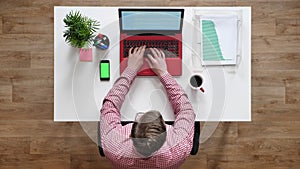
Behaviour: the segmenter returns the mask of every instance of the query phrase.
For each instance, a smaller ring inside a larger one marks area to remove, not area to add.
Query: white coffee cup
[[[189,86],[194,90],[200,90],[203,94],[204,92],[204,88],[202,87],[204,80],[202,75],[198,74],[192,74],[189,78]]]

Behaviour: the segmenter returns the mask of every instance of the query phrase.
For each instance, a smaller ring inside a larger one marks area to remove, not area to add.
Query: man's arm
[[[195,115],[194,112],[193,108],[185,92],[182,88],[176,81],[169,73],[164,73],[160,78],[161,83],[165,86],[166,91],[170,102],[174,111],[175,116],[174,129],[182,134],[188,135],[191,134],[194,124]]]
[[[128,65],[127,67],[119,78],[117,79],[112,88],[104,99],[103,101],[103,105],[101,111],[101,133],[102,135],[106,135],[115,128],[116,129],[121,126],[121,122],[120,111],[121,107],[130,88],[131,84],[136,76],[138,71],[141,67],[143,64],[143,57],[145,49],[145,46],[141,46],[143,47],[135,48],[132,53],[132,48],[130,49],[128,59]]]
[[[112,127],[121,123],[120,118],[120,110],[123,103],[133,81],[137,74],[136,70],[130,69],[132,68],[127,67],[119,78],[117,79],[112,88],[104,99],[103,101],[103,105],[101,111],[101,118],[102,122],[104,120]]]
[[[165,87],[170,102],[174,111],[175,115],[174,132],[176,132],[182,136],[189,136],[193,133],[193,129],[195,116],[192,106],[185,92],[181,87],[175,80],[167,71],[167,66],[165,60],[165,56],[163,52],[156,49],[150,49],[153,55],[148,54],[147,62],[155,73],[160,77],[160,80]]]

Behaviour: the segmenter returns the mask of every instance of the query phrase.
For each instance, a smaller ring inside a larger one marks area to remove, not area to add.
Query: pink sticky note
[[[86,48],[82,49],[81,47],[80,52],[80,61],[88,61],[89,62],[93,60],[92,53],[92,48]]]

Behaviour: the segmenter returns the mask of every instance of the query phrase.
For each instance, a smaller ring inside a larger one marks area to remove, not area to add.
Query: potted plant
[[[71,11],[71,12],[67,14],[63,21],[65,23],[67,30],[64,31],[63,37],[64,37],[66,42],[73,47],[78,48],[80,48],[80,60],[83,61],[92,61],[92,53],[91,44],[93,41],[94,33],[99,29],[100,23],[97,21],[82,15],[79,11],[75,11],[75,12]]]

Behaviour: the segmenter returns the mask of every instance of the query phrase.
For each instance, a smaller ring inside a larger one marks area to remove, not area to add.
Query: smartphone
[[[101,60],[99,65],[100,79],[102,81],[109,81],[110,79],[110,64],[109,60]]]

